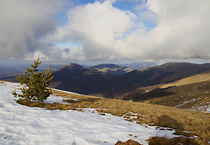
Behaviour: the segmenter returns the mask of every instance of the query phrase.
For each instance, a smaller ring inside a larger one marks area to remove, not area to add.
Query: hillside
[[[210,113],[210,93],[209,89],[210,87],[210,83],[209,76],[210,78],[210,73],[203,73],[188,77],[172,83],[166,84],[157,89],[156,94],[154,94],[155,90],[150,90],[146,93],[141,96],[149,96],[149,94],[153,94],[153,99],[148,100],[148,102],[156,104],[168,106],[176,108],[186,109],[199,111],[203,112]],[[165,92],[165,94],[162,93]]]
[[[54,90],[54,94],[43,103],[33,102],[29,104],[31,107],[24,106],[16,103],[11,93],[10,92],[15,89],[19,89],[20,85],[16,83],[0,82],[0,104],[2,107],[0,108],[1,128],[2,128],[0,144],[5,144],[79,144],[104,145],[102,144],[112,145],[118,142],[118,140],[125,141],[129,139],[135,140],[142,144],[148,144],[147,138],[150,138],[149,143],[159,138],[165,142],[170,142],[171,145],[177,144],[181,144],[185,145],[190,144],[199,144],[204,145],[210,140],[209,135],[209,114],[199,113],[200,112],[185,111],[168,107],[154,105],[143,103],[139,103],[127,101],[109,99],[86,96],[58,90]]]
[[[99,93],[100,93],[105,86],[107,81],[108,80],[115,76],[114,75],[102,72],[95,69],[89,69],[80,65],[76,64],[70,64],[63,67],[56,69],[53,73],[54,78],[52,80],[52,84],[51,82],[50,87],[79,93],[84,94],[91,94],[92,92]]]
[[[52,81],[51,87],[57,88],[69,91],[71,91],[83,94],[100,96],[110,98],[115,98],[126,99],[128,100],[133,99],[133,94],[137,92],[141,92],[143,88],[147,87],[156,86],[173,82],[200,73],[210,70],[210,64],[202,64],[180,63],[167,63],[162,65],[151,67],[145,69],[135,70],[124,74],[119,76],[110,74],[105,72],[102,72],[92,68],[87,68],[82,66],[78,67],[73,67],[69,70],[69,66],[65,66],[57,70],[53,73],[54,78]]]
[[[162,89],[175,86],[182,86],[184,85],[197,83],[201,82],[210,81],[210,73],[208,72],[204,72],[206,73],[202,73],[188,77],[185,78],[174,82],[170,83],[160,86],[160,88],[164,88]]]

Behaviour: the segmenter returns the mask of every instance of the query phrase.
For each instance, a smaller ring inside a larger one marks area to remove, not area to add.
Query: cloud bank
[[[20,58],[24,58],[27,53],[33,53],[37,51],[41,51],[49,47],[49,44],[45,44],[43,39],[56,28],[56,24],[55,17],[61,8],[62,4],[59,0],[34,0],[30,1],[26,0],[22,0],[18,1],[14,0],[1,0],[0,3],[0,58],[8,58],[13,59]]]
[[[107,0],[103,2],[97,2],[73,7],[66,13],[67,21],[65,25],[60,26],[55,23],[55,16],[58,14],[61,7],[61,1],[55,0],[50,0],[42,1],[40,0],[32,1],[23,0],[19,2],[13,1],[0,1],[0,26],[1,30],[0,37],[0,57],[4,57],[15,58],[19,57],[30,58],[41,56],[48,59],[81,60],[113,60],[118,59],[141,60],[147,59],[151,60],[172,59],[210,59],[210,20],[208,19],[210,11],[210,0],[205,0],[201,1],[197,0],[173,1],[163,0],[150,0],[146,1],[140,0],[139,4],[135,8],[135,12],[121,10],[113,6],[115,0]],[[74,46],[60,47],[52,44],[55,42],[64,43],[70,41],[79,45]],[[156,23],[152,27],[146,22]]]

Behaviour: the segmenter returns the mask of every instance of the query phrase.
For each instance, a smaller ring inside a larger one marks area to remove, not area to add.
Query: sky
[[[61,62],[90,62],[94,63],[101,62],[122,62],[131,61],[135,62],[144,61],[156,62],[177,61],[197,61],[210,62],[210,21],[209,17],[210,11],[210,0],[175,0],[83,0],[14,0],[0,0],[0,61],[21,61],[34,60],[40,57],[42,61]]]

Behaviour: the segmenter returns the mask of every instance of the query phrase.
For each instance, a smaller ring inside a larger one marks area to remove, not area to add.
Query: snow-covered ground
[[[55,144],[57,145],[61,144],[80,145],[114,145],[118,140],[125,141],[132,139],[137,141],[142,144],[148,144],[146,140],[150,137],[155,136],[160,136],[175,137],[174,130],[159,130],[154,127],[145,127],[132,122],[125,121],[123,118],[106,114],[106,116],[98,115],[98,113],[92,113],[93,109],[87,109],[83,112],[76,111],[72,110],[65,111],[57,110],[47,110],[42,108],[30,107],[24,106],[16,103],[12,94],[10,93],[21,86],[18,83],[0,82],[0,144],[23,145],[27,144],[32,145],[51,145]],[[47,101],[51,103],[55,101],[62,103],[61,97],[51,96]]]

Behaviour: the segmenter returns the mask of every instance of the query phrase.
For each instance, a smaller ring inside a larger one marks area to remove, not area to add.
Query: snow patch
[[[24,106],[16,103],[12,94],[10,93],[15,89],[17,89],[21,86],[17,83],[13,83],[5,82],[0,84],[0,144],[11,144],[15,145],[24,144],[49,144],[53,145],[62,144],[90,145],[111,145],[115,144],[118,140],[125,141],[132,139],[137,141],[142,144],[149,144],[146,140],[150,137],[155,136],[165,136],[171,138],[177,136],[172,134],[176,131],[172,130],[160,130],[155,127],[157,126],[147,126],[147,128],[134,122],[130,122],[126,121],[121,117],[114,116],[110,114],[106,114],[105,116],[100,115],[93,109],[84,109],[84,112],[82,112],[71,110],[64,111],[58,110],[48,110],[41,108]],[[60,97],[51,96],[46,102],[62,102],[62,98]]]
[[[46,103],[56,103],[54,102],[64,104],[70,104],[62,100],[65,99],[63,97],[50,95],[47,99],[48,100],[43,101]]]
[[[210,104],[206,105],[202,104],[204,105],[200,104],[200,106],[194,106],[193,109],[189,109],[192,111],[199,111],[205,113],[210,113]]]

